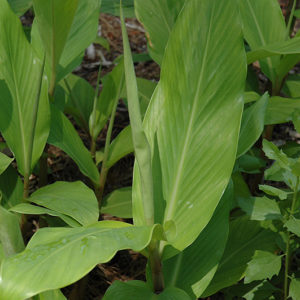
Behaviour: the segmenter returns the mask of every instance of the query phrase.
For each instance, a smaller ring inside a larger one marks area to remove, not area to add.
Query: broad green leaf
[[[124,17],[122,9],[120,10],[124,55],[124,65],[126,86],[128,102],[129,114],[132,132],[132,138],[137,164],[140,174],[140,178],[142,195],[141,200],[143,204],[143,213],[145,217],[145,221],[143,225],[150,225],[154,223],[154,206],[153,183],[151,164],[151,149],[142,125],[142,120],[138,95],[137,81],[136,78],[131,53],[129,41],[125,25]]]
[[[250,174],[257,174],[261,173],[261,169],[265,167],[266,165],[266,161],[262,158],[255,155],[253,155],[249,153],[241,156],[238,161],[238,165],[239,171]]]
[[[101,12],[117,16],[121,15],[120,14],[120,1],[118,0],[101,0],[102,4],[101,5]],[[124,12],[124,16],[127,18],[135,18],[134,7],[134,0],[123,0],[122,3],[122,7]]]
[[[0,153],[0,175],[5,171],[14,159],[9,157],[1,152]]]
[[[2,206],[6,208],[9,208],[20,203],[23,199],[23,183],[19,176],[18,175],[17,171],[11,166],[9,166],[6,170],[5,172],[0,175],[0,188],[2,199],[0,196],[0,201]]]
[[[15,13],[19,16],[23,15],[32,5],[32,0],[8,0],[8,4],[9,3],[11,7],[14,12]]]
[[[116,300],[114,299],[123,300],[137,300],[141,299],[150,300],[189,300],[191,299],[184,291],[174,287],[165,288],[164,291],[158,295],[153,292],[145,282],[139,281],[130,281],[126,282],[118,281],[114,281],[105,294],[102,300]]]
[[[115,163],[125,156],[133,152],[134,150],[132,138],[131,127],[130,125],[126,127],[125,127],[113,141],[110,146],[109,149],[109,153],[108,157],[107,166],[108,168],[112,167]]]
[[[287,199],[288,195],[288,193],[280,189],[276,188],[272,186],[266,185],[259,185],[259,189],[267,194],[272,196],[276,196],[280,198],[280,200],[283,200]]]
[[[235,197],[250,197],[251,195],[251,193],[247,184],[244,178],[240,172],[236,172],[232,174],[232,178],[234,186],[234,191]]]
[[[78,125],[88,133],[89,131],[89,121],[90,115],[93,109],[93,105],[95,92],[92,86],[84,79],[75,75],[71,74],[61,83],[67,95],[67,101],[65,105],[65,112],[72,115],[76,121]]]
[[[46,214],[52,216],[61,218],[65,223],[72,227],[78,227],[82,225],[76,221],[72,218],[66,215],[60,213],[56,211],[48,209],[47,208],[34,205],[27,203],[21,203],[11,208],[10,211],[12,211],[20,214],[39,215]]]
[[[49,132],[49,108],[47,90],[47,79],[42,78],[43,86],[38,100],[40,90],[42,65],[27,40],[18,17],[12,12],[6,0],[0,0],[0,70],[6,81],[0,81],[0,103],[1,107],[0,114],[0,130],[17,161],[19,169],[22,175],[29,174],[39,158],[44,148]]]
[[[285,227],[291,232],[295,234],[299,237],[300,237],[300,219],[294,218],[296,217],[291,216],[291,218],[285,223]]]
[[[99,97],[95,99],[93,110],[90,116],[89,121],[89,129],[91,137],[96,140],[100,132],[110,117],[113,109],[113,105],[119,98],[122,90],[124,74],[124,65],[122,59],[116,67],[107,75],[102,79],[103,87]]]
[[[98,170],[93,161],[90,153],[84,145],[73,126],[66,116],[53,105],[51,105],[51,127],[49,136],[48,143],[53,145],[61,149],[67,153],[76,163],[83,174],[87,176],[95,183],[99,183],[99,175]]]
[[[295,300],[300,299],[300,279],[298,278],[293,278],[291,281],[289,289],[289,297],[291,297],[291,299]]]
[[[247,63],[250,64],[258,60],[277,55],[292,54],[300,54],[300,37],[295,37],[295,38],[287,40],[288,41],[283,41],[262,47],[257,48],[247,53]]]
[[[258,93],[251,91],[247,92],[245,92],[244,95],[244,103],[246,104],[252,102],[254,102],[260,99],[261,99],[261,97]]]
[[[15,215],[11,213],[1,206],[0,207],[0,243],[1,243],[6,257],[13,255],[23,250],[25,246],[24,245],[19,223],[19,218]]]
[[[289,71],[300,61],[300,54],[290,54],[288,55],[283,55],[278,66],[276,67],[276,71],[278,79],[278,82],[282,82],[286,75],[288,75]],[[295,36],[295,38],[296,38],[300,37],[300,31],[298,31]]]
[[[1,300],[22,300],[44,291],[63,287],[75,282],[84,276],[98,264],[108,262],[118,250],[131,249],[135,251],[140,251],[146,247],[149,243],[156,227],[136,227],[122,222],[110,221],[103,221],[88,227],[74,228],[44,228],[39,230],[32,238],[24,251],[10,258],[6,259],[2,262],[0,274],[1,279],[0,286],[0,296]]]
[[[163,63],[162,62],[166,46],[171,32],[179,14],[183,6],[184,6],[185,0],[154,0],[150,1],[138,0],[134,0],[135,7],[135,11],[138,19],[143,25],[147,32],[149,51],[152,58],[159,64]]]
[[[28,200],[29,201],[52,210],[66,215],[71,217],[80,223],[85,226],[97,222],[99,217],[97,200],[93,191],[80,181],[72,182],[60,182],[58,181],[53,184],[43,187],[38,190],[31,195]]]
[[[39,300],[67,300],[67,299],[60,290],[52,290],[44,292],[40,294],[39,295]]]
[[[122,218],[132,218],[132,188],[130,187],[126,187],[124,188],[118,189],[109,194],[108,196],[104,198],[103,204],[101,208],[101,213],[109,214],[113,216],[116,216]]]
[[[243,278],[247,267],[247,263],[251,260],[256,250],[259,250],[272,252],[276,249],[275,244],[275,237],[273,232],[263,229],[260,226],[259,222],[250,221],[243,217],[235,220],[230,223],[230,231],[228,240],[225,251],[222,258],[217,271],[211,283],[201,297],[206,297],[215,293],[223,288],[233,285]]]
[[[57,81],[60,81],[62,79],[72,71],[80,64],[83,57],[85,49],[91,44],[92,44],[96,36],[98,31],[99,21],[99,13],[101,1],[97,0],[78,0],[78,6],[73,22],[72,26],[69,33],[68,38],[59,63],[59,67],[57,77]]]
[[[67,40],[74,18],[78,5],[78,0],[66,0],[62,2],[59,0],[33,0],[35,14],[36,24],[38,28],[41,40],[43,43],[44,48],[47,54],[47,59],[51,68],[51,82],[50,91],[53,91],[56,80],[57,68]]]
[[[285,169],[290,170],[290,162],[288,158],[285,153],[281,150],[279,150],[275,144],[264,139],[263,142],[263,150],[265,154],[268,158],[276,161],[280,166],[280,167]]]
[[[267,220],[282,219],[282,216],[278,205],[277,202],[266,197],[251,197],[247,198],[240,198],[238,202],[239,202],[239,205],[245,213],[249,216],[251,220],[255,220],[260,221]]]
[[[144,121],[144,127],[153,152],[161,159],[156,159],[156,164],[153,168],[153,174],[160,172],[159,165],[161,165],[162,191],[161,196],[158,200],[163,206],[165,198],[166,206],[162,223],[173,220],[177,229],[177,238],[171,243],[176,249],[182,250],[193,242],[208,223],[229,181],[235,159],[243,102],[243,93],[246,74],[244,48],[240,30],[238,12],[235,1],[227,1],[223,3],[208,0],[198,1],[193,0],[187,2],[178,19],[169,40],[162,65],[161,80],[153,96]],[[136,171],[134,175],[133,198],[133,211],[135,223],[143,225],[143,214]],[[155,215],[162,214],[163,208],[155,211]],[[228,35],[229,27],[232,34]],[[194,45],[198,45],[195,52]]]
[[[177,255],[167,260],[163,261],[163,269],[166,286],[175,286],[184,290],[190,295],[192,299],[199,298],[211,281],[217,269],[220,260],[223,254],[228,236],[229,228],[229,212],[233,198],[233,186],[231,185],[227,190],[215,211],[213,216],[208,224],[193,244]]]
[[[293,117],[293,122],[294,126],[298,133],[300,132],[300,115],[299,111],[295,111],[297,112],[294,112]]]
[[[277,0],[239,0],[240,11],[242,19],[244,36],[252,50],[278,42],[278,43],[286,40],[286,27],[284,18],[281,9]],[[274,82],[276,77],[275,68],[280,62],[280,57],[272,57],[260,61],[260,65],[263,72]]]
[[[289,97],[294,98],[299,98],[300,96],[300,76],[297,74],[293,75],[289,75],[286,80],[283,87],[283,92],[287,94]]]
[[[295,99],[278,97],[271,97],[268,106],[265,119],[265,125],[267,125],[283,123],[291,121],[295,110],[300,109],[300,100],[299,98]]]
[[[237,153],[237,157],[239,157],[247,152],[259,138],[264,128],[265,115],[269,98],[268,94],[265,94],[256,102],[251,106],[245,110],[243,114],[240,133]]]
[[[256,250],[252,259],[248,264],[247,268],[245,272],[245,278],[244,282],[249,283],[256,280],[271,279],[274,275],[278,275],[281,268],[281,257],[269,252],[258,250],[257,251]]]

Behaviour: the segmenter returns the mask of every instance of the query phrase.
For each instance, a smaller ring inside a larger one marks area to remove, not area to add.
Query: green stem
[[[151,271],[152,276],[153,288],[154,292],[158,294],[162,292],[164,289],[164,279],[162,269],[161,259],[158,248],[158,242],[152,242],[149,246],[149,260]]]
[[[93,105],[93,110],[91,114],[90,129],[90,134],[91,138],[95,144],[96,137],[94,136],[95,134],[96,118],[97,114],[97,110],[99,99],[99,95],[98,97],[100,87],[100,83],[102,66],[100,65],[98,72],[96,86]],[[95,147],[96,149],[96,146]]]
[[[119,97],[123,84],[122,82],[119,86],[114,103],[110,120],[108,128],[105,142],[105,146],[103,159],[101,169],[100,175],[99,188],[96,195],[98,200],[99,209],[101,210],[101,204],[103,196],[104,188],[106,183],[107,175],[109,168],[107,165],[111,140],[112,132],[116,113]]]
[[[289,11],[287,15],[288,20],[287,27],[287,38],[289,38],[291,31],[291,26],[294,18],[294,14],[296,6],[296,2],[298,1],[294,0],[293,0],[292,7],[291,6],[291,2],[288,6],[292,8]]]
[[[286,252],[285,257],[285,263],[284,282],[284,300],[287,300],[288,298],[288,279],[289,275],[290,255],[290,244],[291,234],[288,230],[287,232]],[[298,176],[294,192],[293,197],[290,215],[289,217],[293,216],[295,212],[297,197],[299,187],[299,183],[300,181]]]

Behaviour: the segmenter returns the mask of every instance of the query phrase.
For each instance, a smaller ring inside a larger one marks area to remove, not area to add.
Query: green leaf
[[[118,217],[123,218],[132,218],[132,188],[130,187],[127,187],[115,190],[106,197],[105,196],[103,204],[101,208],[101,213],[108,214]]]
[[[259,0],[239,0],[240,11],[242,19],[244,36],[252,50],[278,42],[278,43],[286,40],[286,27],[284,18],[281,9],[277,0],[267,0],[263,1]],[[272,57],[260,61],[260,65],[262,70],[271,80],[274,84],[276,76],[275,68],[280,62],[280,57]]]
[[[60,64],[57,76],[57,81],[60,81],[62,79],[72,71],[80,64],[83,57],[85,49],[91,44],[92,44],[98,31],[99,19],[99,13],[101,1],[97,0],[78,0],[78,6],[68,38],[59,63]]]
[[[101,12],[104,13],[110,14],[116,16],[120,16],[120,1],[118,0],[102,0],[101,8]],[[127,18],[135,18],[134,7],[134,0],[123,0],[122,3],[122,7],[124,12],[124,16]]]
[[[272,200],[266,197],[251,197],[249,198],[240,198],[238,202],[239,202],[239,205],[245,213],[249,216],[251,220],[255,220],[260,221],[267,220],[282,219],[282,217],[279,206],[275,200]]]
[[[295,127],[295,128],[299,134],[300,130],[300,115],[299,111],[295,111],[293,115],[293,123]]]
[[[4,208],[0,205],[0,243],[1,243],[6,257],[13,255],[16,253],[20,252],[25,248],[22,235],[20,228],[19,222],[19,218],[15,215],[9,212]]]
[[[243,105],[243,93],[246,74],[244,48],[241,36],[238,13],[235,1],[227,1],[223,3],[208,0],[200,1],[193,0],[187,2],[178,19],[169,40],[162,65],[161,80],[153,96],[144,121],[144,127],[153,152],[161,159],[153,168],[153,173],[160,172],[161,165],[162,190],[161,197],[157,200],[163,206],[165,199],[166,206],[162,223],[172,220],[176,223],[177,237],[172,243],[175,248],[182,250],[193,242],[208,223],[229,181],[235,160],[241,116]],[[143,224],[143,214],[136,171],[134,175],[133,196],[133,211],[135,224]],[[155,211],[156,216],[162,214],[164,208],[160,208]],[[198,50],[194,51],[194,45],[198,45]],[[228,35],[229,27],[232,34]]]
[[[130,125],[126,127],[125,127],[113,141],[110,146],[109,149],[109,153],[108,157],[107,166],[108,168],[112,167],[115,163],[125,156],[133,152],[134,150],[132,138],[131,127]]]
[[[9,157],[1,152],[0,153],[0,175],[5,171],[14,159]]]
[[[279,150],[275,144],[264,139],[263,142],[263,150],[265,154],[269,159],[274,160],[280,165],[280,167],[285,169],[290,170],[290,162],[288,158],[285,153],[281,150]]]
[[[0,296],[1,300],[22,300],[47,290],[60,288],[68,285],[76,281],[81,278],[94,268],[97,264],[108,262],[118,250],[131,249],[135,251],[140,251],[146,247],[149,243],[156,227],[136,227],[122,222],[110,221],[102,221],[88,227],[74,228],[44,228],[39,230],[32,238],[24,251],[10,258],[6,259],[2,262],[0,274],[1,279],[0,286]]]
[[[67,299],[60,290],[52,290],[44,292],[40,294],[39,295],[39,300],[67,300]]]
[[[290,297],[294,300],[296,300],[300,298],[300,279],[298,278],[293,278],[291,281],[289,291],[289,297]]]
[[[60,182],[58,181],[53,184],[43,187],[38,190],[31,195],[28,200],[29,201],[52,210],[66,215],[71,217],[80,223],[85,226],[97,222],[99,217],[97,200],[94,194],[95,193],[80,181],[72,182]]]
[[[299,237],[300,237],[300,219],[294,218],[296,217],[291,216],[291,218],[286,222],[284,226],[291,232],[295,234]]]
[[[268,94],[266,93],[256,102],[251,106],[244,111],[242,120],[240,133],[238,146],[237,157],[239,157],[247,152],[259,138],[264,128],[265,115],[269,98]]]
[[[248,264],[247,268],[245,272],[245,278],[244,282],[249,283],[256,280],[270,279],[271,280],[274,275],[278,275],[281,268],[281,257],[269,252],[258,250],[257,252],[256,250],[252,259]]]
[[[68,216],[52,210],[42,207],[34,205],[27,203],[21,203],[11,208],[10,211],[12,211],[20,214],[39,215],[46,214],[52,216],[61,218],[65,223],[72,227],[79,227],[82,225],[76,221],[72,218]]]
[[[114,299],[123,300],[129,300],[127,299],[136,300],[142,299],[149,300],[189,300],[191,299],[184,291],[174,287],[170,287],[165,289],[162,293],[158,294],[154,294],[146,283],[141,281],[127,281],[129,282],[114,281],[105,294],[103,300],[116,300]]]
[[[238,166],[240,171],[245,173],[252,174],[257,174],[261,173],[261,169],[265,167],[266,165],[266,161],[260,157],[255,156],[257,155],[245,154],[240,157],[238,161]]]
[[[32,0],[8,0],[8,4],[9,3],[11,7],[14,12],[15,13],[19,16],[23,15],[32,5]]]
[[[99,183],[99,175],[98,170],[92,159],[90,153],[84,145],[73,126],[66,116],[53,105],[51,105],[51,127],[49,136],[48,143],[53,145],[61,149],[67,153],[76,163],[83,174],[87,176],[95,183]]]
[[[288,195],[288,193],[280,189],[276,188],[272,186],[266,185],[259,185],[259,189],[267,194],[272,196],[276,196],[280,198],[280,200],[283,200],[287,199]]]
[[[147,32],[149,50],[150,54],[155,61],[159,64],[163,63],[162,62],[165,50],[169,37],[175,23],[180,12],[185,3],[185,0],[153,0],[151,1],[135,0],[135,11],[138,19],[143,25]]]
[[[47,54],[47,59],[51,68],[51,79],[50,92],[54,90],[56,79],[57,68],[67,40],[74,18],[78,5],[78,0],[67,0],[62,2],[59,0],[33,0],[36,22],[44,48]]]
[[[300,98],[296,99],[285,98],[279,97],[271,97],[268,106],[265,121],[265,125],[269,125],[283,123],[287,122],[292,121],[293,115],[295,111],[296,110],[300,109]]]
[[[228,236],[229,230],[229,212],[233,198],[233,186],[231,185],[227,190],[215,211],[213,216],[208,224],[193,244],[177,255],[167,260],[163,261],[163,270],[166,286],[175,286],[184,290],[189,294],[192,299],[199,298],[211,281],[218,267],[218,264],[223,254]]]
[[[84,79],[76,75],[70,74],[61,84],[65,91],[67,95],[67,101],[65,107],[65,112],[72,115],[79,126],[83,129],[89,134],[89,121],[90,115],[93,109],[94,96],[95,92],[91,85]]]
[[[19,170],[24,176],[29,174],[39,158],[44,148],[49,132],[49,108],[47,90],[47,81],[44,77],[40,97],[38,97],[40,92],[42,64],[36,56],[32,48],[26,38],[20,22],[18,18],[11,10],[6,0],[0,0],[0,68],[5,81],[0,81],[0,103],[1,107],[0,114],[0,130],[17,161]]]
[[[108,41],[108,40],[101,36],[97,36],[95,40],[94,41],[95,44],[99,44],[100,45],[108,51],[110,51],[110,45]]]
[[[251,91],[247,92],[245,92],[244,95],[244,103],[246,104],[252,102],[259,101],[257,100],[261,99],[261,97],[258,93]]]
[[[5,172],[0,175],[0,189],[2,197],[1,201],[1,205],[6,208],[9,208],[20,203],[23,199],[23,183],[19,176],[18,175],[16,170],[11,166],[9,166],[6,170]]]
[[[217,271],[210,285],[200,297],[206,297],[215,293],[223,288],[236,284],[239,280],[243,278],[247,267],[247,263],[251,260],[256,250],[259,250],[272,252],[276,249],[275,244],[275,237],[273,232],[263,229],[258,222],[248,220],[242,217],[235,220],[230,223],[230,231],[228,240],[225,251],[222,258]]]
[[[300,52],[300,37],[295,37],[295,38],[287,40],[288,41],[283,41],[255,49],[247,53],[247,63],[250,64],[258,60],[264,59],[264,58],[277,55],[292,54],[299,54]]]

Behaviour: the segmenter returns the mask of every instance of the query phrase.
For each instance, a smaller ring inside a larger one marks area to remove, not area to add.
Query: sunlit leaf
[[[268,279],[272,279],[273,275],[278,275],[281,268],[281,257],[269,252],[258,250],[257,252],[256,250],[252,259],[248,264],[247,268],[245,272],[245,278],[244,282],[249,283],[256,280]]]
[[[162,65],[161,80],[154,93],[144,121],[144,128],[152,149],[153,157],[157,156],[153,169],[153,173],[160,172],[160,164],[163,191],[160,196],[155,197],[162,207],[166,200],[166,208],[160,222],[174,220],[177,230],[177,237],[172,244],[175,248],[182,250],[193,242],[209,221],[222,195],[229,180],[235,159],[243,102],[244,81],[246,76],[244,48],[240,30],[238,11],[235,1],[218,2],[214,1],[192,1],[187,2],[178,19],[169,40]],[[133,192],[133,212],[135,224],[143,224],[144,220],[138,181],[138,171],[135,169]],[[155,219],[164,210],[156,204]],[[153,180],[160,181],[156,175]],[[197,51],[193,50],[196,43]],[[229,28],[232,34],[228,36]]]
[[[146,247],[149,243],[156,227],[135,227],[122,222],[110,221],[103,221],[95,224],[89,227],[73,228],[44,228],[39,230],[32,238],[24,251],[10,258],[4,259],[1,266],[0,277],[0,296],[1,300],[22,300],[44,291],[63,287],[72,283],[83,277],[98,264],[109,261],[115,254],[118,250],[129,249],[136,251],[140,251]]]

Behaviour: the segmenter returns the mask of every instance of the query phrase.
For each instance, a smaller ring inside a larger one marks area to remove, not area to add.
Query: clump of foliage
[[[149,55],[161,66],[160,81],[156,84],[136,77],[124,19],[124,11],[118,1],[80,0],[39,0],[27,1],[0,0],[0,131],[5,141],[1,146],[10,156],[0,152],[0,300],[41,299],[66,299],[60,289],[83,278],[98,264],[110,261],[119,250],[132,249],[147,257],[146,281],[113,282],[102,299],[199,299],[221,293],[228,299],[299,299],[300,283],[299,264],[300,210],[299,194],[300,182],[300,145],[289,142],[280,149],[271,141],[274,125],[292,121],[299,133],[300,77],[288,73],[300,60],[300,35],[293,32],[295,19],[298,14],[296,1],[292,1],[285,20],[277,0],[137,0],[124,2],[126,16],[136,15],[147,31]],[[71,73],[81,62],[86,48],[93,42],[108,43],[97,36],[99,12],[102,6],[103,11],[120,15],[124,50],[124,55],[117,59],[113,70],[102,78],[100,66],[95,90],[88,82]],[[47,145],[54,145],[67,153],[90,182],[89,186],[80,181],[47,183]],[[135,156],[133,187],[125,187],[105,196],[104,190],[109,169],[122,158],[133,151]],[[119,98],[127,99],[130,123],[112,142],[112,132]],[[33,6],[35,16],[31,30],[25,32],[18,17]],[[43,225],[32,237],[28,237],[30,225],[28,215],[38,215]],[[85,146],[66,114],[71,115],[76,123],[90,138],[90,149]],[[40,187],[33,193],[29,192],[30,174],[39,171]],[[133,224],[119,221],[101,221],[101,212],[122,218],[133,218]],[[97,150],[97,139],[107,123],[105,147]],[[257,74],[265,77],[265,85],[258,86]],[[254,184],[249,188],[244,175],[252,176]]]

